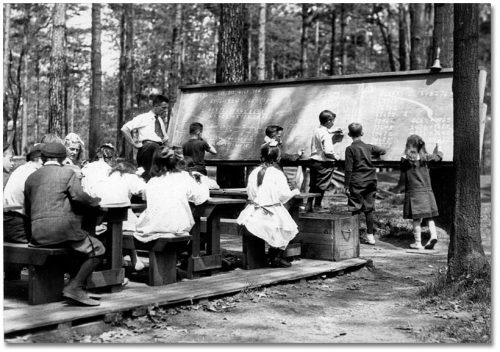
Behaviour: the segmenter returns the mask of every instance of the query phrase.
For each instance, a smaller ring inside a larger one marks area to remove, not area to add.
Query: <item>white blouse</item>
[[[146,185],[145,193],[147,204],[147,208],[139,217],[134,235],[139,240],[143,242],[153,241],[158,238],[167,237],[177,234],[185,234],[189,232],[194,224],[194,220],[189,202],[199,205],[208,200],[209,196],[209,190],[206,184],[198,183],[185,171],[179,172],[170,172],[165,175],[151,178]]]

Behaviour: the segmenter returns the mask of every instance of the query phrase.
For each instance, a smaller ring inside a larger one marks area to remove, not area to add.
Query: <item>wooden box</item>
[[[292,242],[301,244],[301,258],[319,259],[334,261],[359,257],[359,230],[358,215],[354,216],[349,213],[336,214],[326,213],[306,213],[299,216],[299,233]]]

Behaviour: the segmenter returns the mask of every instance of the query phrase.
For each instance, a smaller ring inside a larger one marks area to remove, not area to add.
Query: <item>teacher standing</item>
[[[137,164],[144,169],[143,177],[146,181],[150,179],[150,171],[152,164],[152,160],[154,152],[167,144],[168,139],[165,126],[163,121],[168,108],[168,99],[162,95],[152,95],[152,109],[145,113],[138,115],[131,120],[124,124],[121,130],[127,142],[131,144],[133,147],[138,149],[137,156]],[[135,128],[138,132],[138,139],[134,140],[131,133]]]

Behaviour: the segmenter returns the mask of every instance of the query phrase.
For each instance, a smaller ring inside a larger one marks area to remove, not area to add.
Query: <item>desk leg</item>
[[[123,263],[123,255],[122,250],[123,244],[122,225],[122,221],[118,222],[113,222],[112,225],[111,245],[112,251],[110,254],[110,261],[111,269],[118,269],[122,267]]]
[[[200,247],[201,243],[200,238],[200,229],[201,223],[200,225],[201,220],[199,216],[194,216],[195,223],[191,231],[192,238],[191,241],[191,254],[188,259],[187,276],[188,279],[192,279],[200,275],[195,274],[194,269],[194,262],[193,258],[198,258],[200,255]]]
[[[29,294],[28,300],[31,305],[41,304],[58,301],[62,300],[62,292],[64,285],[64,267],[58,262],[51,257],[44,266],[35,266],[33,265],[29,266],[28,290]]]

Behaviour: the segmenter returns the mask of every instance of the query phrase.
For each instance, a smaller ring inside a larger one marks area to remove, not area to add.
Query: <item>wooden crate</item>
[[[324,213],[306,213],[299,216],[299,233],[292,242],[301,244],[301,257],[312,259],[320,259],[334,261],[359,257],[359,230],[358,215],[354,216],[349,213],[336,214]]]

